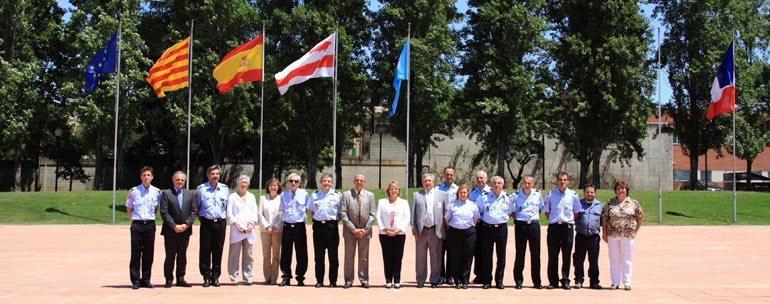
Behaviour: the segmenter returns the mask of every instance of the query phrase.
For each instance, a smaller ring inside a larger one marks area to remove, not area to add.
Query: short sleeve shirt
[[[151,185],[147,189],[141,184],[130,189],[127,198],[125,206],[132,209],[131,220],[155,220],[155,212],[159,204],[161,196],[161,191],[157,188]]]

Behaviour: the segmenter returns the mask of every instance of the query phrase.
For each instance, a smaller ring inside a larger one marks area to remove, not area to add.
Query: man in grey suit
[[[375,216],[376,208],[374,194],[364,189],[365,181],[365,176],[362,174],[357,174],[354,179],[354,188],[343,193],[340,215],[344,224],[343,234],[345,246],[344,272],[345,288],[350,288],[354,279],[354,268],[353,264],[357,248],[358,251],[358,277],[363,288],[369,288],[368,276],[369,260],[369,243],[372,235],[371,231]]]
[[[434,183],[435,177],[431,174],[427,173],[422,176],[422,181],[423,189],[413,194],[412,202],[410,206],[411,211],[412,231],[416,241],[416,273],[417,287],[422,288],[425,283],[427,275],[427,254],[430,253],[430,283],[432,288],[436,288],[439,284],[441,267],[440,268],[443,240],[446,237],[443,217],[444,215],[443,211],[448,202],[448,198],[447,193],[434,188]]]
[[[172,180],[175,188],[166,190],[162,193],[160,205],[160,213],[164,222],[162,228],[161,233],[164,237],[164,241],[166,256],[164,264],[164,274],[166,281],[164,287],[169,289],[172,285],[175,260],[176,260],[176,273],[177,281],[176,285],[182,287],[191,287],[191,285],[185,281],[184,276],[186,272],[186,254],[192,232],[191,228],[197,213],[197,206],[193,202],[194,194],[185,188],[186,174],[180,171],[173,173]]]

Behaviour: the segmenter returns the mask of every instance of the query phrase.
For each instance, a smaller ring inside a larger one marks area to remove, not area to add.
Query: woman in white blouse
[[[253,265],[252,250],[252,244],[257,240],[256,231],[256,225],[258,221],[258,216],[256,200],[255,196],[248,191],[250,180],[248,176],[242,175],[237,179],[237,192],[231,194],[229,198],[229,203],[227,207],[227,219],[231,226],[229,238],[230,242],[228,260],[228,270],[231,282],[236,284],[239,273],[239,266],[241,266],[243,279],[246,284],[252,284],[252,269]],[[241,265],[239,265],[239,259],[242,254]]]
[[[265,279],[264,285],[275,285],[279,276],[279,270],[281,250],[281,239],[282,233],[281,229],[283,225],[279,209],[280,203],[280,194],[283,190],[280,183],[277,179],[273,178],[266,182],[265,189],[269,192],[260,197],[259,210],[260,233],[262,246],[263,262],[263,272]]]
[[[393,181],[388,186],[386,191],[388,198],[379,199],[376,216],[379,228],[379,238],[381,245],[383,257],[383,265],[386,281],[386,288],[394,287],[401,288],[400,280],[402,261],[406,236],[405,234],[410,222],[410,211],[408,202],[400,197],[400,187],[398,182]]]

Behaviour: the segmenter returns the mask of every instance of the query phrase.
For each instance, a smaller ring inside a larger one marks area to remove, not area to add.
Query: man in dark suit
[[[192,232],[191,226],[197,213],[197,206],[193,203],[194,193],[185,189],[186,175],[182,171],[178,171],[173,174],[172,180],[174,185],[173,189],[165,190],[162,194],[160,205],[160,212],[164,222],[162,228],[161,233],[164,237],[164,242],[166,254],[164,265],[164,274],[166,281],[164,287],[169,288],[172,286],[174,265],[176,259],[176,273],[177,281],[176,285],[182,287],[192,287],[184,279],[187,261],[186,254]]]
[[[440,278],[440,269],[443,240],[445,238],[444,215],[444,209],[448,202],[448,198],[447,193],[434,188],[434,183],[435,177],[431,174],[424,174],[422,178],[423,189],[413,194],[412,203],[410,204],[412,232],[416,241],[416,279],[418,288],[422,288],[425,283],[427,275],[427,257],[428,251],[430,256],[430,275],[429,280],[432,288],[437,288]]]

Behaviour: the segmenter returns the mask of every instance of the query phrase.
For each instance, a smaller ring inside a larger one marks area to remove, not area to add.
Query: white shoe
[[[629,291],[632,289],[631,285],[624,285],[624,290]]]
[[[389,281],[388,283],[386,283],[385,287],[389,289],[393,286],[392,285]]]
[[[401,284],[399,283],[395,283],[394,286],[396,289],[400,289],[401,288]]]

